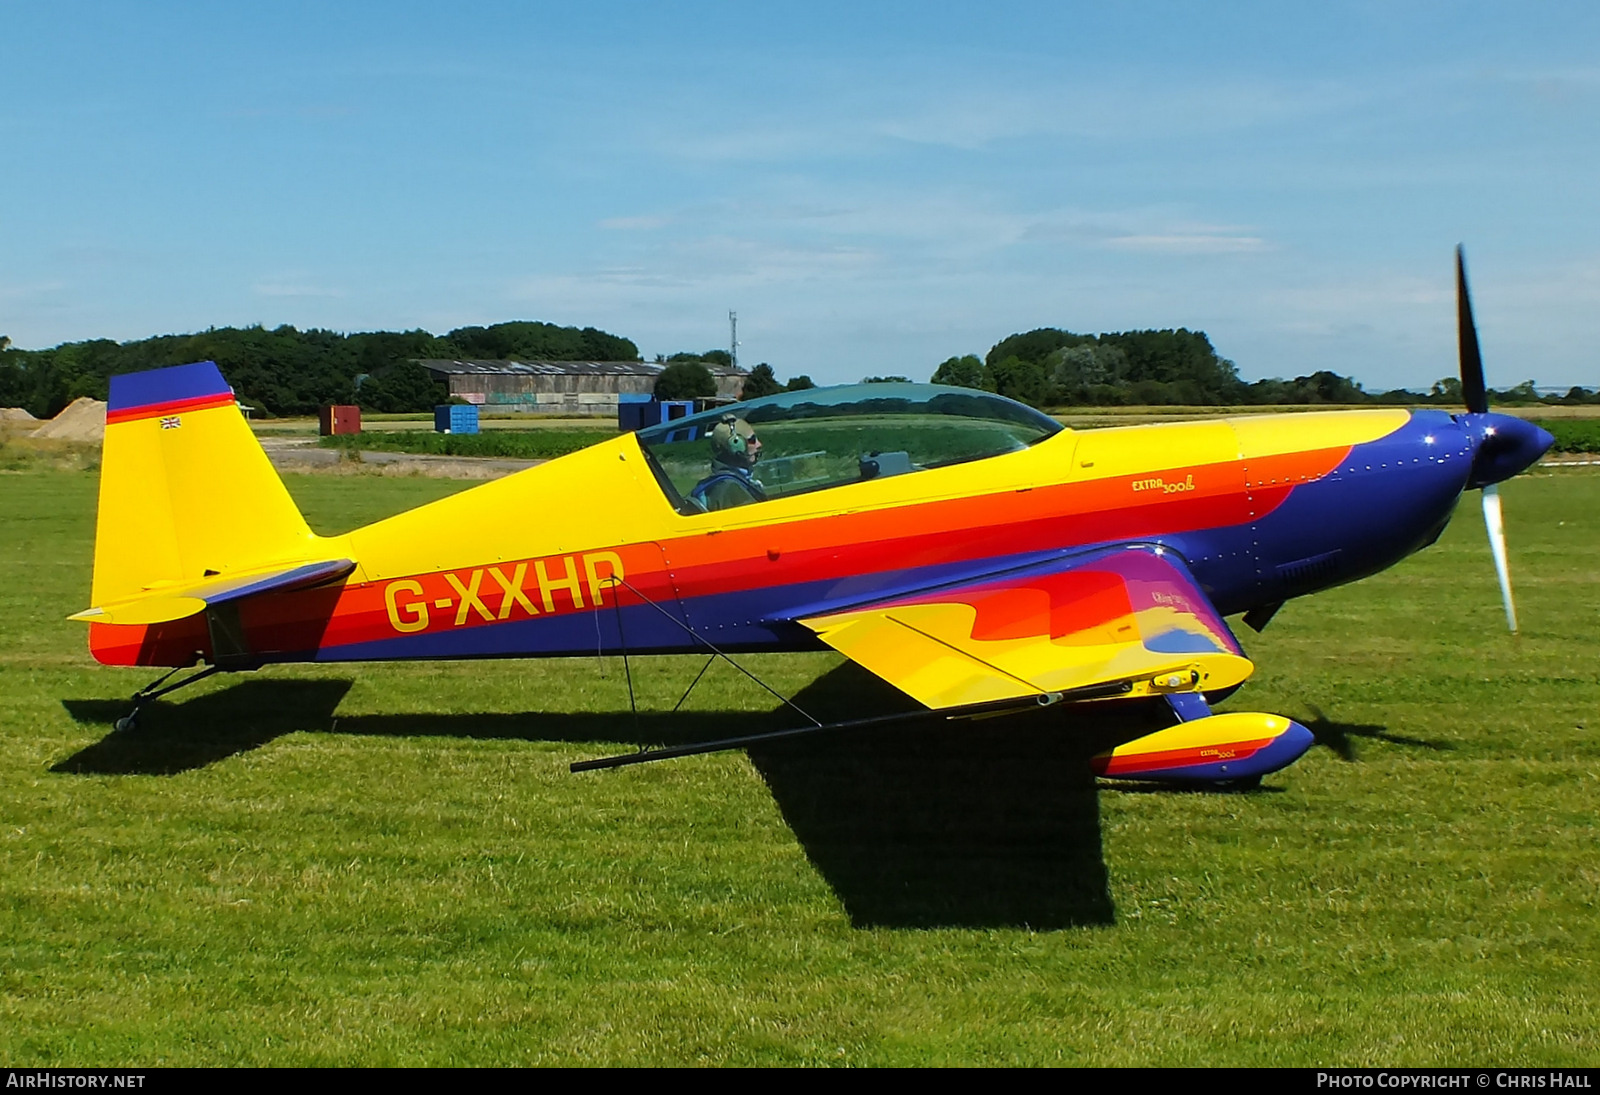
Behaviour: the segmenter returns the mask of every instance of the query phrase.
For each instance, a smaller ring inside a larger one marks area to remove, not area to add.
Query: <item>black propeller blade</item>
[[[1457,245],[1458,336],[1460,377],[1462,393],[1467,410],[1472,413],[1487,413],[1488,406],[1482,361],[1465,274],[1463,248]]]

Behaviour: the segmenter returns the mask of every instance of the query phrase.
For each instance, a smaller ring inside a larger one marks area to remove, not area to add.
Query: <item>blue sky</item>
[[[1588,4],[590,4],[50,4],[0,2],[0,330],[24,348],[254,323],[347,330],[429,328],[527,318],[599,327],[633,338],[645,355],[726,345],[728,310],[740,313],[741,361],[834,383],[889,372],[925,379],[941,360],[1041,325],[1086,332],[1180,325],[1205,330],[1247,379],[1333,369],[1376,389],[1423,385],[1455,371],[1452,247],[1465,242],[1490,384],[1600,384],[1600,6]]]

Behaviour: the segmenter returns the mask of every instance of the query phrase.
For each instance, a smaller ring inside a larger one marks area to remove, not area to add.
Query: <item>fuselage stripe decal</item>
[[[168,416],[194,411],[233,405],[236,397],[230,392],[184,398],[108,411],[107,418],[108,425],[162,416]]]

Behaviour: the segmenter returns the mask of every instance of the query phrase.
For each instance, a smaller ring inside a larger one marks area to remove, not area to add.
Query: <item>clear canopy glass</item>
[[[919,384],[893,383],[810,389],[725,406],[639,431],[637,437],[670,500],[683,514],[700,512],[976,460],[1024,449],[1062,430],[1059,423],[1026,405],[979,390]],[[730,453],[726,441],[714,444],[718,423],[726,424],[721,437],[752,432],[759,444]],[[752,465],[745,453],[758,447],[759,454]]]

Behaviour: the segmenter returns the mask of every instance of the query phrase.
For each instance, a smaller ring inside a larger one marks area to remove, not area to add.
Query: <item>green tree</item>
[[[714,349],[701,352],[676,352],[665,359],[668,364],[684,362],[697,362],[713,366],[732,368],[732,356],[727,350]]]
[[[764,362],[755,366],[744,380],[742,398],[753,399],[783,392],[784,388],[777,379],[771,366]]]
[[[450,345],[451,352],[439,355],[466,359],[575,361],[580,360],[611,361],[638,361],[640,357],[637,346],[630,340],[588,327],[581,329],[534,321],[510,321],[483,327],[466,327],[453,330],[442,340]]]
[[[22,353],[11,350],[10,339],[0,335],[0,407],[26,407],[32,393],[31,378],[26,367],[27,358]]]
[[[1192,404],[1199,401],[1185,396],[1189,394],[1175,385],[1152,379],[1144,379],[1132,382],[1127,389],[1129,403],[1136,405],[1169,405]]]
[[[887,383],[903,383],[908,382],[909,378],[905,376],[895,375],[891,375],[879,376],[875,375],[862,378],[862,383],[866,384]]]
[[[991,392],[995,390],[995,379],[977,355],[952,356],[942,363],[935,371],[931,378],[932,383],[977,389]]]
[[[998,394],[1037,407],[1042,407],[1052,400],[1053,394],[1046,371],[1041,364],[1014,356],[1010,356],[990,366]]]
[[[1535,388],[1535,380],[1529,379],[1518,385],[1495,394],[1500,402],[1521,403],[1539,402],[1540,398]]]
[[[429,370],[414,361],[403,361],[376,374],[368,375],[357,387],[352,398],[366,411],[381,413],[399,413],[430,409],[449,400],[448,384]]]
[[[1258,381],[1248,387],[1248,400],[1260,404],[1347,404],[1372,402],[1373,398],[1352,380],[1327,370],[1321,370],[1308,376],[1299,376],[1290,381],[1274,378]],[[1411,395],[1405,402],[1415,400]]]
[[[1108,388],[1121,389],[1116,393],[1141,402],[1144,395],[1158,395],[1168,401],[1227,404],[1240,402],[1249,395],[1233,363],[1219,356],[1204,333],[1180,329],[1133,331],[1092,336],[1051,328],[1043,328],[1005,338],[991,349],[985,359],[992,372],[1003,360],[1014,359],[1042,367],[1053,390],[1049,398],[1093,399],[1098,402],[1114,401]],[[1135,386],[1142,396],[1133,396]]]
[[[1094,403],[1107,401],[1106,388],[1117,390],[1127,382],[1129,366],[1126,352],[1115,345],[1083,342],[1056,350],[1045,361],[1052,381],[1062,398],[1072,403]]]
[[[1240,402],[1246,395],[1246,386],[1238,378],[1235,365],[1217,354],[1205,333],[1180,329],[1132,331],[1100,336],[1099,342],[1117,347],[1125,353],[1127,360],[1126,377],[1129,382],[1153,381],[1167,386],[1176,401],[1197,404],[1231,404]]]
[[[1312,402],[1335,404],[1346,404],[1366,402],[1368,397],[1359,384],[1348,378],[1327,370],[1320,370],[1305,378],[1316,398]],[[1301,378],[1297,378],[1298,384]]]
[[[805,374],[800,374],[790,379],[785,386],[786,390],[791,391],[798,391],[812,389],[816,387],[816,385],[810,376]]]
[[[678,361],[666,366],[657,378],[654,391],[659,400],[686,400],[716,396],[717,390],[715,380],[707,367],[696,361]]]
[[[1043,365],[1052,354],[1063,348],[1094,341],[1094,336],[1087,336],[1052,328],[1043,328],[1025,333],[1011,335],[997,343],[986,356],[985,361],[991,367],[1010,356],[1038,364]]]

